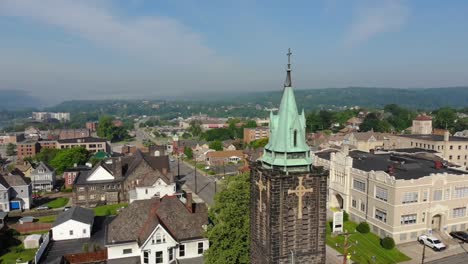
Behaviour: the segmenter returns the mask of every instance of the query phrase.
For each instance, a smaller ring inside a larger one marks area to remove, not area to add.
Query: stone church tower
[[[287,75],[278,115],[270,114],[270,136],[269,141],[260,160],[251,165],[251,204],[251,263],[255,264],[278,263],[325,263],[326,215],[327,172],[317,167],[312,167],[312,157],[309,147],[306,143],[304,110],[299,115],[292,86],[290,57],[291,53],[289,50]]]

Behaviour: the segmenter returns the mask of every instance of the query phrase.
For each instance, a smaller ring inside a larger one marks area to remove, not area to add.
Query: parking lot
[[[459,254],[466,253],[465,249],[468,250],[468,245],[459,243],[458,240],[452,239],[443,239],[444,245],[445,243],[448,248],[440,252],[435,251],[428,247],[426,247],[425,254],[425,263],[433,261],[436,262],[440,259]],[[406,243],[397,246],[400,251],[410,257],[412,260],[404,262],[406,264],[415,263],[421,263],[423,250],[423,245],[416,241],[412,242]]]

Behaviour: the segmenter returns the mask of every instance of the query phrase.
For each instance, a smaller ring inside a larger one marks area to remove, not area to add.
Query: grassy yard
[[[125,203],[120,203],[122,204],[116,204],[99,206],[92,209],[94,210],[96,216],[100,216],[115,215],[117,214],[117,210],[122,207],[126,207],[129,205]]]
[[[349,252],[355,251],[356,255],[352,255],[352,259],[355,263],[376,263],[385,264],[396,263],[409,260],[411,259],[399,251],[395,248],[391,250],[384,249],[380,244],[380,237],[372,233],[362,234],[356,231],[357,232],[349,236],[349,241],[353,243],[358,241],[358,245],[350,248]],[[344,253],[342,248],[344,241],[344,236],[338,236],[332,237],[330,224],[327,224],[327,244],[341,253]],[[355,232],[357,224],[349,221],[344,223],[344,229],[349,232]],[[376,257],[375,262],[370,261],[372,256]],[[335,247],[337,243],[339,246]]]
[[[51,223],[55,222],[55,221],[57,217],[57,215],[53,215],[49,216],[37,217],[38,222],[43,223]]]
[[[9,247],[6,254],[0,256],[0,263],[10,264],[11,263],[18,263],[15,261],[19,258],[21,258],[23,262],[33,260],[35,253],[37,249],[24,249],[23,245],[21,243],[21,245]]]
[[[63,207],[67,205],[69,201],[69,198],[60,197],[62,198],[57,198],[53,200],[46,204],[49,208],[59,208]]]

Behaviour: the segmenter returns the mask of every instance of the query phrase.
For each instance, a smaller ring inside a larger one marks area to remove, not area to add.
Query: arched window
[[[295,148],[297,145],[297,130],[294,130],[293,135],[293,142]]]

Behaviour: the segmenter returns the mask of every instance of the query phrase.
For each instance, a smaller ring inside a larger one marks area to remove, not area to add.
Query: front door
[[[437,231],[441,230],[440,229],[441,220],[441,216],[439,215],[435,215],[432,219],[432,227],[431,225],[432,230]]]

